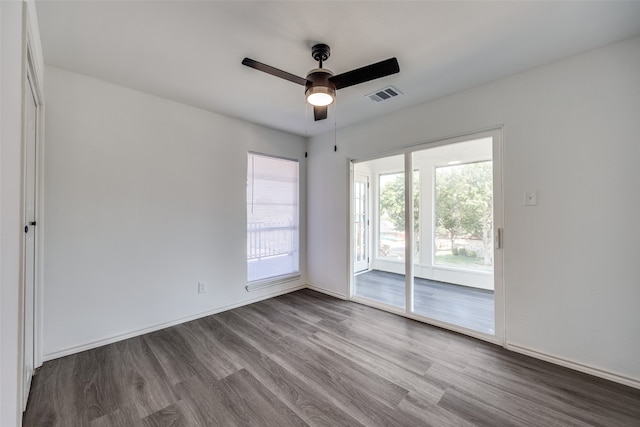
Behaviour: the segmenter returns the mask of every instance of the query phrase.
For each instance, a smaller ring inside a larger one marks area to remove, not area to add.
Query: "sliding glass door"
[[[420,192],[426,196],[417,203],[421,225],[416,242],[423,242],[422,252],[413,267],[413,302],[412,313],[432,319],[490,335],[495,335],[493,256],[493,184],[492,137],[485,137],[411,152],[413,166],[420,170]]]
[[[354,176],[365,177],[369,181],[370,213],[370,247],[367,252],[368,268],[355,269],[356,265],[363,256],[358,238],[354,238],[352,295],[353,299],[428,322],[480,336],[496,336],[496,321],[501,322],[500,310],[495,309],[502,303],[500,286],[501,266],[496,237],[501,218],[499,164],[494,158],[500,151],[500,131],[495,131],[408,149],[403,154],[352,163]],[[352,206],[352,228],[357,231],[359,207]],[[358,193],[354,190],[353,206],[359,204]]]
[[[405,270],[405,256],[406,246],[404,218],[405,214],[405,188],[404,155],[398,155],[379,159],[354,165],[354,176],[366,177],[370,183],[369,194],[373,195],[370,224],[372,247],[366,255],[370,260],[368,270],[357,271],[357,253],[353,271],[357,272],[354,278],[354,295],[369,300],[375,304],[380,304],[403,309],[406,301]],[[358,201],[354,200],[354,218],[352,228],[358,229]],[[359,194],[354,190],[354,197]]]

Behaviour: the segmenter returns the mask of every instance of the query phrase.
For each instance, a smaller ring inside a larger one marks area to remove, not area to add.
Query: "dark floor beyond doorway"
[[[419,315],[488,334],[495,335],[494,316],[494,291],[480,289],[423,279],[415,277],[414,282],[415,295],[414,300],[414,312]],[[355,295],[400,307],[405,307],[405,275],[376,270],[372,270],[365,273],[359,274],[355,277]]]

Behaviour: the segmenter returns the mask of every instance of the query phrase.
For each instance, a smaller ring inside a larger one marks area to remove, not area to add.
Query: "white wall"
[[[306,188],[305,139],[215,114],[48,66],[44,82],[47,96],[46,117],[45,200],[46,212],[44,261],[44,354],[48,359],[259,299],[306,283],[306,230],[305,191],[301,193],[302,243],[300,280],[251,292],[246,292],[246,167],[248,150],[300,159],[301,189]],[[209,287],[206,294],[197,294],[197,281],[205,281]]]
[[[333,153],[333,134],[312,138],[309,149],[308,259],[309,283],[332,294],[348,295],[347,158],[365,158],[402,146],[504,125],[504,265],[506,300],[506,344],[511,348],[640,387],[640,336],[638,332],[640,292],[640,222],[637,215],[640,210],[640,118],[640,38],[635,38],[396,113],[387,117],[337,131],[338,153]],[[538,206],[523,207],[524,191],[538,190]]]

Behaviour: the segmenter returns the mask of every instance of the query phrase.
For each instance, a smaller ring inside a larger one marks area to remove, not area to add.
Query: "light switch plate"
[[[537,191],[525,191],[524,196],[524,205],[527,206],[536,206],[537,204]]]

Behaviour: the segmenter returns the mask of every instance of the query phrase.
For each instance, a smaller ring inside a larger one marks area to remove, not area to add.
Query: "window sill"
[[[288,275],[279,276],[259,281],[252,282],[246,285],[245,288],[247,292],[250,292],[273,286],[290,282],[297,280],[301,277],[300,274],[294,274]]]

